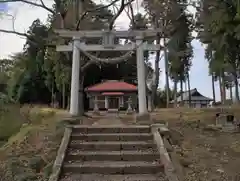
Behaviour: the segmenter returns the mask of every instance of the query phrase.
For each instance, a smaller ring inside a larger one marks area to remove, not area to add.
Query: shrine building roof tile
[[[122,92],[104,92],[100,95],[110,96],[114,96],[115,94],[115,96],[124,95],[124,93]]]
[[[137,91],[137,86],[136,86],[132,84],[127,83],[123,81],[112,80],[108,80],[108,81],[103,82],[90,86],[86,88],[85,89],[86,92],[99,92],[116,91]]]

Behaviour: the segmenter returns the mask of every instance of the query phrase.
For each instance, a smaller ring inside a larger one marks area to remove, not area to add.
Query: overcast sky
[[[212,97],[212,93],[211,78],[208,74],[208,64],[204,57],[204,51],[203,47],[199,41],[193,40],[192,44],[194,48],[194,57],[192,61],[192,65],[190,75],[191,88],[198,88],[199,92],[208,97]],[[39,8],[20,3],[2,4],[0,2],[0,11],[2,12],[4,11],[12,15],[14,15],[15,19],[14,27],[16,31],[25,32],[27,31],[29,27],[35,19],[39,18],[42,22],[46,22],[47,17],[48,13],[46,10]],[[24,43],[25,43],[25,39],[16,35],[3,33],[0,32],[0,58],[7,58],[14,53],[22,51]],[[0,29],[4,29],[11,30],[13,29],[13,22],[11,17],[3,16],[2,15],[2,19],[0,16]],[[127,29],[129,25],[129,20],[124,12],[117,21],[116,25],[117,29]],[[164,65],[164,61],[161,59],[160,68],[162,72],[160,78],[160,87],[164,87],[165,83]],[[220,97],[219,87],[216,82],[216,94],[218,101]],[[52,7],[52,0],[44,0],[47,6]],[[135,5],[134,9],[140,11],[141,9],[140,7]]]

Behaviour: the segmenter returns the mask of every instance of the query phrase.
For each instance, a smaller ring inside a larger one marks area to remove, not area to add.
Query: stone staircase
[[[160,157],[153,139],[153,136],[149,126],[129,126],[107,127],[84,127],[81,126],[73,128],[70,141],[63,164],[60,177],[60,181],[166,181],[164,174],[164,168],[160,161]]]

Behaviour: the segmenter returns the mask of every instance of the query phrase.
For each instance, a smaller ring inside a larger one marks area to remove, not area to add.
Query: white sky
[[[39,18],[42,22],[46,22],[47,17],[48,15],[48,11],[44,10],[44,9],[24,4],[25,3],[13,3],[9,4],[9,14],[14,15],[15,18],[14,25],[15,30],[19,32],[26,32],[33,21]],[[14,53],[22,51],[23,46],[25,42],[25,41],[24,37],[16,36],[18,35],[4,33],[0,32],[0,59],[3,58],[7,58]],[[129,20],[127,17],[125,12],[123,12],[123,13],[118,19],[116,23],[117,30],[118,29],[127,29],[129,24]],[[3,16],[5,17],[1,19],[0,20],[0,29],[11,30],[13,30],[13,24],[12,17]],[[52,7],[52,0],[44,0],[44,1],[48,7]]]
[[[14,27],[15,25],[15,30],[21,32],[26,32],[34,20],[38,18],[42,20],[43,21],[45,21],[47,17],[47,11],[44,10],[40,8],[38,8],[20,3],[11,3],[9,6],[9,11],[8,13],[13,15],[15,16],[15,20]],[[2,33],[0,31],[0,58],[6,58],[15,53],[18,52],[22,51],[25,41],[24,37],[16,36],[18,35]],[[0,21],[0,29],[11,30],[13,30],[13,22],[11,17],[8,17],[4,16]],[[50,3],[47,4],[50,5]]]

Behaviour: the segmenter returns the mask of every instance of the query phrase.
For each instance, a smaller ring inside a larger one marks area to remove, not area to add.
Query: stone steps
[[[88,173],[88,174],[92,173],[103,174],[155,174],[162,170],[163,170],[163,165],[157,162],[153,162],[135,161],[132,162],[128,161],[83,161],[85,162],[75,163],[77,162],[65,164],[64,165],[62,169],[63,173],[67,172],[83,174],[84,173]]]
[[[149,126],[129,126],[107,127],[94,127],[96,126],[89,127],[75,126],[72,131],[71,139],[67,150],[61,172],[61,181],[74,181],[94,181],[134,181],[132,180],[139,181],[152,181],[156,180],[161,181],[164,176],[159,177],[164,171],[164,166],[160,161],[160,157]]]
[[[116,175],[90,174],[74,174],[64,175],[61,180],[62,181],[167,181],[164,175],[160,173],[158,174],[132,174]]]
[[[154,141],[149,142],[143,141],[132,142],[124,141],[98,141],[92,142],[76,141],[72,141],[69,146],[71,148],[73,148],[81,150],[87,150],[91,151],[96,150],[100,150],[104,151],[105,150],[111,151],[128,150],[145,150],[153,148],[157,147],[156,146],[153,142]]]
[[[149,126],[117,126],[119,127],[113,126],[90,126],[92,127],[86,126],[74,126],[73,131],[73,133],[91,134],[92,133],[150,133],[151,130]]]
[[[148,149],[150,150],[140,151],[124,151],[126,150],[118,151],[88,151],[74,150],[70,150],[68,151],[68,155],[66,161],[71,162],[78,161],[76,160],[83,161],[139,161],[158,160],[159,158],[159,154],[154,150]]]
[[[97,133],[84,134],[74,133],[76,134],[72,134],[72,139],[76,140],[93,141],[139,141],[137,140],[146,141],[153,140],[153,135],[149,133],[99,133],[101,134]]]

